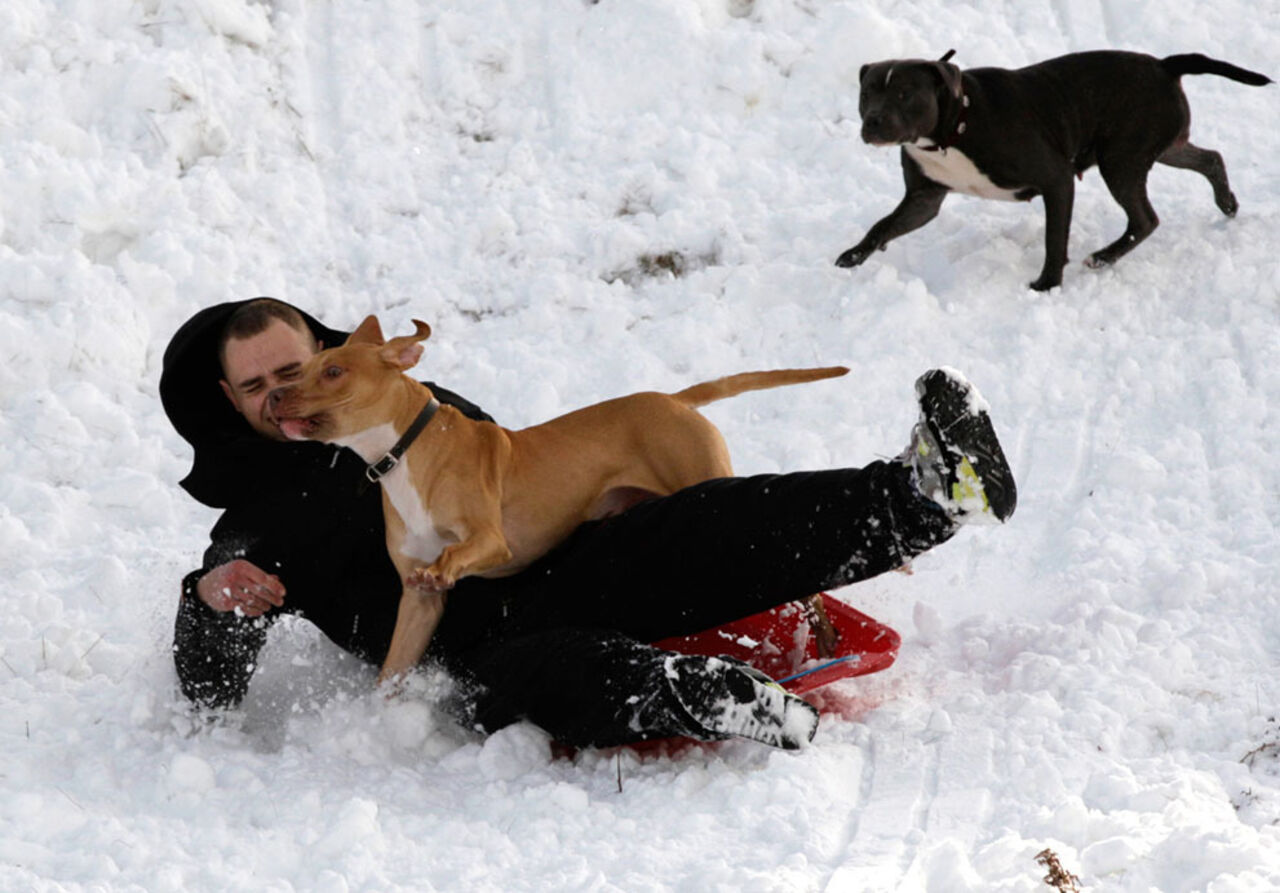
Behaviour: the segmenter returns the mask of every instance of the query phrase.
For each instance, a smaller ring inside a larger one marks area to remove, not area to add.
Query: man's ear
[[[241,411],[230,384],[226,380],[220,379],[219,383],[223,392],[236,410],[237,412]]]
[[[379,352],[379,356],[387,363],[404,371],[416,365],[425,350],[420,342],[425,341],[431,334],[430,325],[417,319],[413,320],[416,330],[414,335],[396,337],[389,340]]]
[[[379,345],[383,344],[385,340],[377,318],[373,315],[368,315],[347,340],[347,344],[356,344],[363,343]]]

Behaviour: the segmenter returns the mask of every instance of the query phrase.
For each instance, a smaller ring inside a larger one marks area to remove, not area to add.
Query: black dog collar
[[[433,396],[420,412],[405,432],[387,454],[376,462],[367,466],[365,476],[370,483],[376,483],[396,466],[405,452],[431,420],[440,407],[439,401]]]
[[[967,114],[970,102],[969,96],[961,94],[961,110],[954,129],[949,137],[945,138],[942,142],[929,146],[919,146],[924,151],[944,151],[953,144],[956,138],[965,132],[967,128]]]

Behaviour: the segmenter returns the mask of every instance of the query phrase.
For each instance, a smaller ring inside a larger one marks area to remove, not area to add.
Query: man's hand
[[[223,612],[239,610],[244,616],[257,617],[284,603],[285,589],[279,578],[262,570],[250,562],[243,559],[236,559],[208,571],[197,583],[196,590],[199,597],[215,611]]]

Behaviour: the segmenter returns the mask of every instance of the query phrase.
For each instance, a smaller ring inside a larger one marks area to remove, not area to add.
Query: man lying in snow
[[[518,574],[500,579],[465,577],[454,588],[427,654],[458,682],[454,707],[463,722],[487,732],[526,718],[569,746],[607,746],[673,736],[712,740],[738,735],[785,749],[801,747],[816,731],[817,711],[758,671],[727,658],[678,655],[646,643],[705,630],[828,589],[876,576],[949,539],[961,524],[1007,520],[1017,503],[1014,481],[979,394],[953,370],[932,370],[915,383],[922,414],[901,457],[856,468],[711,480],[581,526],[561,545]],[[165,352],[160,392],[169,420],[194,449],[194,465],[181,486],[205,505],[223,509],[200,568],[184,577],[175,627],[174,660],[184,694],[204,707],[232,707],[244,697],[271,622],[285,612],[304,616],[341,648],[377,665],[387,653],[403,587],[386,551],[381,497],[377,487],[364,487],[366,463],[350,450],[317,442],[286,440],[267,409],[267,393],[296,377],[300,365],[323,345],[335,346],[347,338],[294,307],[268,298],[207,307],[180,328]],[[476,405],[430,382],[436,397],[475,419],[490,420]]]

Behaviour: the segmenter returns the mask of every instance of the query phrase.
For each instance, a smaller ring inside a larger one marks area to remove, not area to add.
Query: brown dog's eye
[[[336,378],[341,376],[344,370],[340,366],[334,365],[329,365],[324,371],[324,375],[329,378]]]

